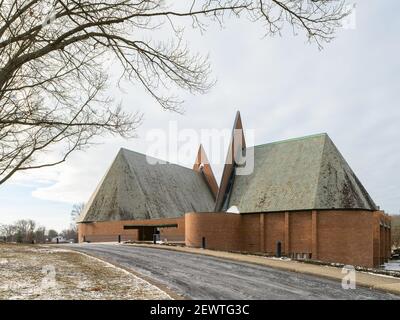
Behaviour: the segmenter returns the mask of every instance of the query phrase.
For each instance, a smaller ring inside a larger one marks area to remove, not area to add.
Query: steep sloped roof
[[[376,205],[326,133],[312,136],[261,145],[245,149],[248,156],[254,151],[254,172],[250,175],[234,176],[233,184],[225,207],[237,206],[241,212],[259,212],[314,209],[358,209],[377,210]]]
[[[188,168],[166,162],[129,150],[121,149],[117,155],[114,161],[87,204],[80,218],[80,222],[95,221],[120,220],[165,218],[182,216],[185,212],[202,211],[212,211],[214,207],[214,201],[213,196],[201,173]]]

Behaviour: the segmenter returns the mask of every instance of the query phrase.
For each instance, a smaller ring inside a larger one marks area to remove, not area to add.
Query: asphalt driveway
[[[341,282],[314,276],[280,270],[252,264],[235,262],[228,260],[207,256],[160,249],[111,244],[81,244],[67,246],[72,249],[84,252],[132,270],[148,277],[178,293],[190,299],[335,299],[400,299],[400,297],[395,295],[358,286],[355,290],[342,290]]]

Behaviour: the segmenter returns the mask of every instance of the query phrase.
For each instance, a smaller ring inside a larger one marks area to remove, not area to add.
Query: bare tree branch
[[[181,99],[172,93],[176,87],[194,93],[206,93],[214,83],[210,78],[210,65],[207,58],[189,51],[183,40],[184,29],[178,24],[182,21],[188,21],[191,27],[205,32],[210,22],[223,25],[225,17],[247,17],[251,22],[261,23],[266,35],[278,35],[288,25],[295,33],[304,32],[310,42],[314,42],[320,47],[331,40],[342,19],[348,14],[344,6],[344,0],[203,0],[184,1],[138,0],[0,0],[0,185],[19,171],[50,166],[64,162],[73,151],[87,148],[94,137],[109,133],[124,137],[131,137],[142,120],[139,113],[126,113],[105,94],[108,81],[107,61],[116,61],[122,66],[121,78],[141,85],[164,109],[180,112]],[[40,163],[40,156],[55,148],[63,150],[58,160]],[[170,28],[170,39],[153,40],[162,28]]]

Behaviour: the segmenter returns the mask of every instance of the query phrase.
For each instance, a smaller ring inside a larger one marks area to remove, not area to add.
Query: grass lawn
[[[49,245],[30,245],[0,244],[0,299],[171,299],[167,294],[148,282],[124,270],[92,257],[69,250],[63,249]]]

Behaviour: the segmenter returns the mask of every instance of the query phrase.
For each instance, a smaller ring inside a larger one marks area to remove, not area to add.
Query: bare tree
[[[304,31],[310,41],[316,42],[319,46],[333,38],[335,30],[348,13],[344,6],[344,0],[209,0],[196,1],[132,0],[0,0],[0,185],[18,171],[55,165],[64,161],[70,153],[88,146],[94,137],[107,133],[115,134],[124,137],[131,137],[141,120],[140,113],[127,114],[104,93],[109,79],[105,62],[115,59],[122,67],[121,79],[139,83],[164,109],[178,111],[182,102],[178,97],[169,94],[173,88],[179,88],[195,93],[205,93],[214,82],[209,80],[210,67],[207,58],[191,53],[183,42],[183,28],[179,26],[180,21],[190,19],[192,27],[205,31],[208,23],[213,22],[223,25],[224,18],[244,16],[263,25],[266,35],[279,34],[286,24],[295,32]],[[44,160],[39,157],[49,150],[57,150],[61,152],[60,158],[53,161]],[[171,38],[158,41],[153,40],[164,25],[171,30]]]
[[[45,243],[46,241],[46,228],[42,226],[38,226],[40,227],[37,227],[34,233],[34,237],[35,243]]]
[[[0,240],[4,240],[7,242],[32,243],[33,240],[36,243],[46,243],[46,238],[45,234],[46,230],[45,227],[41,226],[36,227],[36,222],[32,220],[19,220],[13,224],[5,225],[0,225]]]
[[[75,236],[73,237],[71,236],[67,239],[77,239],[77,222],[81,214],[84,209],[85,205],[86,204],[82,202],[80,203],[74,204],[71,211],[71,223],[69,229],[65,230],[68,232],[75,233]]]
[[[75,224],[77,220],[81,214],[85,206],[85,203],[81,202],[81,203],[74,204],[72,208],[71,213],[72,224],[76,225]]]
[[[61,230],[63,231],[59,234],[63,237],[69,242],[71,240],[75,241],[73,242],[78,242],[78,235],[76,227],[72,227],[72,224],[70,229]]]
[[[13,225],[0,225],[0,234],[3,238],[4,237],[7,242],[11,242],[15,241],[16,227]]]
[[[16,232],[17,242],[21,242],[30,243],[33,239],[34,241],[34,233],[36,226],[36,222],[32,220],[28,219],[29,220],[19,220],[14,224]]]

